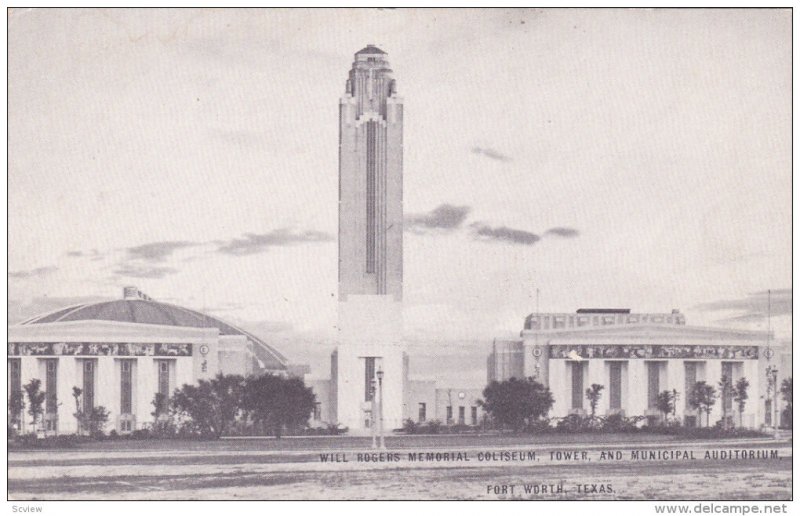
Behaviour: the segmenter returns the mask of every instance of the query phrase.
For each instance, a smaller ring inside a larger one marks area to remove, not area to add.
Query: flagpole
[[[771,289],[768,289],[767,335],[768,349],[770,351],[768,359],[770,363],[771,379],[773,386],[773,422],[774,438],[779,439],[779,419],[778,378],[778,372],[777,367],[771,365],[771,360],[774,353],[770,346],[771,332]]]

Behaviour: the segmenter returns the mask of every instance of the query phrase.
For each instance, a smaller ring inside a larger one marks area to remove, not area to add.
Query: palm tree
[[[664,414],[664,420],[666,421],[670,413],[673,413],[675,408],[676,391],[664,390],[658,394],[657,401],[657,406],[658,410]]]
[[[722,404],[722,417],[723,429],[728,430],[727,403],[733,391],[733,385],[730,377],[726,375],[722,375],[718,384],[719,390],[719,394]]]
[[[737,405],[738,411],[739,413],[740,427],[743,427],[742,417],[748,395],[749,382],[746,378],[742,377],[736,383],[733,388],[733,398]]]
[[[595,416],[597,405],[601,396],[601,392],[604,388],[604,386],[599,384],[592,384],[591,387],[586,389],[586,397],[590,404],[591,413],[591,417],[594,418]]]
[[[714,404],[716,400],[716,392],[715,388],[703,381],[696,382],[691,391],[688,399],[690,406],[694,409],[699,411],[701,415],[704,411],[707,416],[707,428],[709,425],[709,420],[711,408]]]

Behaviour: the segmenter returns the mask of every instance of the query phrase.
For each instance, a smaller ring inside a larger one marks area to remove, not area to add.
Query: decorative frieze
[[[673,345],[551,345],[550,350],[550,359],[569,359],[572,352],[585,359],[706,359],[745,360],[758,359],[758,346],[725,345],[715,346]]]
[[[27,342],[25,343],[8,343],[8,356],[58,356],[62,355],[85,356],[148,356],[171,357],[183,357],[192,356],[192,343],[91,343],[61,342]]]

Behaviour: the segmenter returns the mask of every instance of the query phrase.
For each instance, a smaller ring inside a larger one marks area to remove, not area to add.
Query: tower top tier
[[[370,43],[355,54],[354,59],[345,88],[345,99],[354,99],[357,106],[356,116],[360,118],[365,113],[375,113],[385,117],[387,99],[396,96],[396,83],[393,77],[393,72],[387,59],[388,54]]]
[[[386,52],[382,51],[381,49],[377,47],[373,44],[367,44],[367,46],[356,53],[356,56],[363,55],[386,55]]]

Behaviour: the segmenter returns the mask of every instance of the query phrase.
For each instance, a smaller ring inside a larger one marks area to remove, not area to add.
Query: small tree
[[[235,422],[237,416],[241,409],[244,386],[244,378],[237,375],[225,375],[219,374],[214,378],[210,380],[200,380],[197,385],[185,385],[174,394],[171,404],[178,415],[185,416],[191,420],[191,426],[202,435],[218,438]]]
[[[673,398],[672,414],[674,418],[676,414],[676,410],[680,397],[680,393],[675,389],[672,390]]]
[[[749,381],[745,377],[741,377],[736,383],[733,388],[733,399],[737,406],[739,415],[740,427],[743,427],[743,414],[748,396]]]
[[[22,428],[21,422],[24,420],[24,415],[25,403],[23,391],[20,390],[12,392],[9,398],[9,420],[12,425],[18,425],[21,432]]]
[[[783,380],[781,384],[780,392],[784,401],[786,402],[786,406],[782,412],[783,416],[787,423],[789,428],[792,429],[793,409],[793,383],[792,376]]]
[[[547,414],[554,402],[553,396],[548,388],[531,378],[521,380],[514,378],[501,382],[493,381],[483,390],[483,399],[479,403],[497,424],[512,428],[515,432],[523,429],[525,425],[539,419]]]
[[[168,414],[168,400],[166,396],[160,392],[156,392],[152,401],[150,402],[154,409],[151,413],[155,420],[157,420]]]
[[[168,399],[161,393],[156,393],[151,403],[154,410],[150,413],[153,418],[152,431],[156,436],[167,437],[174,435],[175,431],[175,426],[173,418],[169,408]]]
[[[291,428],[296,428],[306,425],[313,410],[316,399],[312,390],[305,386],[301,378],[285,378],[267,374],[262,376],[248,378],[244,384],[242,399],[242,407],[248,411],[253,420],[262,426],[266,426],[278,439],[282,434],[284,429]]]
[[[33,379],[23,386],[28,398],[28,413],[32,418],[33,433],[36,433],[36,426],[40,417],[43,413],[44,409],[44,403],[46,394],[40,390],[41,382],[39,379]]]
[[[91,409],[85,417],[90,435],[94,437],[103,434],[104,428],[108,421],[109,417],[109,412],[102,406],[96,406]]]
[[[723,429],[727,430],[729,424],[727,404],[728,400],[730,400],[734,389],[731,378],[726,375],[722,375],[718,383],[719,393],[719,397],[721,401],[722,415],[722,425]]]
[[[674,414],[675,406],[676,395],[676,391],[664,390],[658,394],[657,399],[657,407],[660,412],[664,415],[665,422],[670,414]]]
[[[599,384],[592,384],[585,392],[586,397],[590,404],[591,416],[593,418],[595,417],[597,405],[601,397],[601,392],[604,388],[604,386]]]
[[[72,396],[75,401],[75,412],[73,415],[76,419],[77,425],[77,429],[76,433],[81,436],[85,423],[85,418],[81,406],[81,397],[83,390],[75,386],[74,386],[72,390]]]
[[[693,409],[698,410],[701,416],[704,411],[707,416],[707,428],[709,425],[710,412],[716,400],[716,391],[713,386],[709,385],[704,381],[698,381],[693,386],[688,399],[690,405]]]

